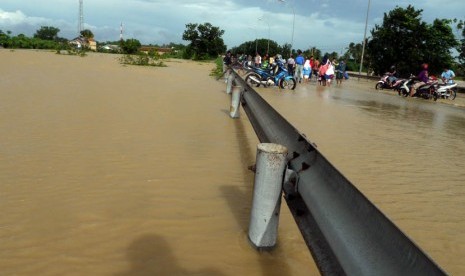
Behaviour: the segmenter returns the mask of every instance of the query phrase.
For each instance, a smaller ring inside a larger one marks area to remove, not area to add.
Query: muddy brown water
[[[228,118],[230,99],[225,93],[225,84],[208,76],[213,64],[172,60],[166,68],[121,66],[114,55],[92,54],[85,57],[67,56],[45,51],[27,51],[0,49],[0,220],[0,275],[319,275],[315,265],[284,203],[282,210],[277,248],[270,252],[256,252],[247,241],[247,230],[251,203],[253,174],[246,168],[255,162],[257,139],[244,113],[236,121]],[[259,93],[300,130],[372,201],[447,272],[454,275],[465,274],[464,222],[465,176],[464,109],[443,103],[423,102],[391,96],[389,92],[373,93],[370,82],[351,80],[340,87],[323,88],[312,84],[298,86],[296,91],[283,93],[276,89],[259,89]]]

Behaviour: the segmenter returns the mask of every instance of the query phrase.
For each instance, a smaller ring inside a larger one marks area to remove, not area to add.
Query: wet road
[[[276,89],[260,89],[261,95],[298,129],[319,146],[319,150],[398,226],[448,272],[464,272],[465,268],[460,260],[465,257],[465,235],[463,231],[465,212],[465,171],[463,170],[465,162],[465,112],[462,95],[455,101],[440,101],[436,102],[413,98],[403,98],[390,91],[376,92],[372,81],[352,79],[341,86],[323,87],[313,83],[301,85],[293,92],[280,92]]]

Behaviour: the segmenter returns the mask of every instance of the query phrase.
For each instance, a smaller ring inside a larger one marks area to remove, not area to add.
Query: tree
[[[121,46],[121,48],[125,54],[134,54],[138,52],[141,45],[140,41],[136,39],[126,39],[128,40],[123,40],[120,42]]]
[[[83,30],[80,32],[81,36],[82,36],[88,39],[93,38],[94,38],[94,34],[88,29],[84,29],[86,30]]]
[[[11,39],[9,34],[12,32],[7,31],[9,32],[5,33],[1,30],[0,31],[0,46],[2,46],[6,48],[7,48],[9,44]]]
[[[461,36],[462,36],[459,43],[457,47],[457,50],[459,54],[458,58],[460,65],[460,69],[463,71],[461,72],[465,71],[465,23],[463,20],[459,20],[457,24],[457,30],[461,31]],[[456,22],[457,22],[457,20],[453,21]]]
[[[290,49],[292,48],[292,47],[290,43],[286,43],[280,48],[282,49],[281,52],[282,53],[284,58],[288,58],[290,57],[289,55],[291,52],[292,50],[293,54],[294,58],[296,55],[295,56],[295,51]]]
[[[262,38],[256,40],[244,42],[238,46],[232,48],[231,51],[234,55],[240,54],[244,54],[244,53],[248,55],[255,56],[257,51],[261,56],[265,55],[268,48],[268,39]],[[276,41],[270,40],[269,43],[269,56],[276,56],[277,54],[281,54],[283,58],[287,58],[289,54],[290,48],[290,44],[285,44],[282,46],[278,45]]]
[[[430,71],[435,72],[440,71],[445,64],[450,64],[452,58],[450,50],[455,47],[456,43],[449,24],[449,20],[440,20],[436,19],[433,24],[429,25],[421,20],[421,16],[422,10],[416,10],[413,6],[409,5],[406,9],[398,7],[384,15],[382,26],[376,25],[371,32],[372,37],[367,46],[367,54],[370,58],[372,67],[377,74],[382,74],[393,65],[397,66],[397,71],[406,76],[412,73],[416,74],[419,69],[419,64],[426,63],[430,64]]]
[[[453,20],[443,19],[435,19],[432,25],[428,25],[428,31],[426,35],[426,40],[428,43],[427,49],[425,49],[425,56],[426,60],[430,63],[430,70],[437,73],[441,72],[445,68],[451,68],[455,62],[451,50],[459,45],[453,34],[451,26]]]
[[[37,38],[45,40],[57,40],[58,38],[58,34],[60,30],[58,28],[47,26],[41,26],[41,28],[35,32],[37,33],[34,34],[34,38]]]
[[[305,51],[304,50],[304,55],[307,56],[313,56],[314,58],[319,60],[320,59],[323,57],[321,50],[315,47],[311,47],[311,48]]]
[[[182,39],[191,42],[187,47],[186,52],[189,56],[195,59],[203,59],[216,58],[220,54],[226,52],[226,47],[223,40],[221,36],[224,34],[224,30],[219,29],[219,27],[213,27],[210,23],[200,24],[196,24],[190,23],[186,25],[186,29],[183,34]]]

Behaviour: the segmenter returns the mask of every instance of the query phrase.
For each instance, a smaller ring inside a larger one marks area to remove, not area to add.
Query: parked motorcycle
[[[412,74],[408,79],[403,80],[399,87],[398,92],[399,96],[403,96],[405,97],[409,96],[412,85],[414,84],[415,78]]]
[[[413,97],[417,97],[426,99],[430,99],[436,97],[437,97],[436,92],[436,86],[438,83],[437,79],[432,78],[431,77],[429,82],[423,85],[418,88],[413,96]],[[406,97],[408,97],[410,93],[411,87],[419,80],[415,77],[411,77],[403,82],[402,83],[398,91],[399,95]]]
[[[432,81],[427,83],[426,84],[421,86],[417,89],[415,95],[414,93],[413,97],[420,97],[425,99],[429,99],[434,98],[435,94],[436,96],[436,91],[435,86],[436,86],[438,82],[436,81]]]
[[[376,90],[391,89],[398,91],[400,87],[404,80],[405,79],[396,79],[392,84],[389,80],[389,77],[392,75],[389,73],[385,73],[377,83],[376,82],[375,88]]]
[[[456,98],[457,90],[457,83],[453,82],[449,82],[451,83],[437,84],[435,87],[435,92],[434,97],[433,97],[435,101],[439,98],[453,100]]]
[[[283,89],[288,89],[292,90],[295,89],[297,83],[293,76],[290,76],[284,64],[281,59],[277,58],[274,65],[270,69],[254,68],[256,67],[250,69],[251,72],[246,75],[245,80],[250,86],[254,86],[258,87],[262,85],[266,87],[273,86],[278,86]]]

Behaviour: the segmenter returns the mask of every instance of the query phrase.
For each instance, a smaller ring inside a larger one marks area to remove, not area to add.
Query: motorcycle
[[[251,72],[246,75],[245,80],[250,86],[254,86],[258,87],[262,85],[266,87],[273,86],[277,86],[283,89],[287,89],[294,90],[296,86],[296,81],[293,76],[290,76],[283,62],[278,58],[270,69],[255,68],[250,68]]]
[[[436,97],[437,97],[436,86],[438,83],[437,79],[434,78],[430,78],[429,82],[420,86],[415,92],[415,94],[411,97],[417,97],[425,99],[430,99]],[[398,91],[399,96],[409,97],[411,88],[418,80],[416,77],[412,76],[410,78],[402,82]]]
[[[423,85],[418,88],[413,96],[414,97],[420,97],[426,99],[430,99],[435,97],[436,93],[436,91],[435,86],[436,86],[438,82],[434,80]]]
[[[389,80],[389,77],[392,75],[389,73],[385,73],[377,83],[376,82],[375,89],[377,90],[390,89],[397,90],[397,92],[404,80],[402,79],[396,79],[392,84]]]
[[[435,92],[434,97],[433,97],[435,101],[439,98],[453,100],[456,98],[457,90],[457,83],[456,83],[452,81],[452,82],[441,84],[437,84],[435,87]]]
[[[409,96],[410,92],[410,90],[415,80],[415,76],[411,75],[408,79],[403,80],[403,81],[400,85],[398,91],[398,95],[406,97]]]

